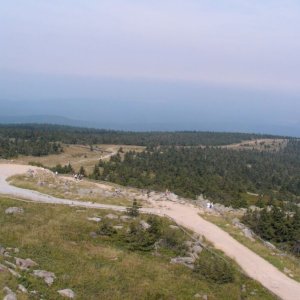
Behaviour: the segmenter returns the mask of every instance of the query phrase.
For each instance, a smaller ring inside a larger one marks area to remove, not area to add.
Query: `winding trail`
[[[236,261],[248,276],[256,280],[269,290],[282,299],[289,300],[300,300],[300,284],[284,274],[262,258],[234,239],[227,233],[215,225],[205,220],[198,215],[199,209],[189,204],[181,204],[168,201],[159,201],[161,202],[150,201],[153,207],[149,208],[143,208],[142,212],[171,217],[179,224],[197,233],[206,237],[206,239],[213,243],[216,248],[221,250],[228,256]],[[11,176],[24,173],[31,169],[39,169],[31,166],[8,164],[0,164],[0,194],[8,195],[18,198],[28,199],[36,202],[54,204],[59,204],[84,207],[98,209],[110,209],[120,211],[126,211],[125,207],[113,205],[107,205],[81,201],[56,198],[34,191],[19,188],[9,185],[6,179]]]

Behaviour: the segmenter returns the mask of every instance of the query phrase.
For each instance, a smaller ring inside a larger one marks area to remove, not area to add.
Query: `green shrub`
[[[234,270],[232,266],[227,262],[220,257],[215,254],[210,253],[208,250],[203,250],[200,255],[199,259],[195,262],[195,269],[194,269],[196,273],[200,274],[200,276],[210,281],[221,284],[229,283],[234,281]]]

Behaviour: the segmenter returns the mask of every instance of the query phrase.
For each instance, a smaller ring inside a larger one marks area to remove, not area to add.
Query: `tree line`
[[[120,184],[163,191],[168,189],[179,195],[190,198],[195,198],[201,194],[217,202],[235,207],[246,207],[248,203],[243,195],[248,192],[269,196],[269,201],[283,201],[300,202],[300,141],[296,139],[290,139],[286,147],[278,152],[264,152],[252,150],[233,150],[215,147],[160,147],[138,153],[133,151],[126,153],[122,159],[120,153],[112,157],[109,162],[100,161],[91,174],[91,178],[110,181]]]

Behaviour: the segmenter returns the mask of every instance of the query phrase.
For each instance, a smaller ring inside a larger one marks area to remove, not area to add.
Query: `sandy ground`
[[[151,213],[159,215],[165,215],[172,218],[176,222],[181,225],[194,231],[194,232],[205,236],[207,240],[213,243],[216,248],[221,250],[228,256],[232,258],[237,262],[247,275],[258,281],[269,290],[282,299],[291,300],[296,300],[300,299],[300,283],[299,283],[288,277],[262,258],[238,242],[225,232],[215,225],[205,220],[198,215],[199,209],[190,204],[181,204],[168,201],[150,201],[153,208],[143,208],[142,211],[146,213]],[[6,180],[9,176],[25,173],[30,169],[34,169],[34,167],[22,165],[8,164],[0,164],[0,193],[18,198],[29,199],[37,202],[86,207],[98,209],[110,209],[123,211],[127,208],[120,206],[99,204],[65,199],[61,199],[50,196],[34,191],[17,188],[9,185]]]

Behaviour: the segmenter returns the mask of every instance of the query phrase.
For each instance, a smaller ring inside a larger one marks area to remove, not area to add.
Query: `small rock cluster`
[[[191,269],[194,269],[194,265],[195,261],[199,258],[199,254],[202,252],[203,248],[200,241],[186,241],[185,243],[188,249],[186,253],[186,256],[182,257],[178,257],[172,258],[170,262],[173,264],[180,264],[185,266]]]
[[[17,278],[22,278],[21,272],[26,272],[36,277],[43,279],[45,283],[49,286],[51,286],[56,278],[55,273],[43,270],[33,269],[39,265],[36,262],[29,258],[24,259],[17,256],[18,253],[20,252],[18,248],[6,248],[0,245],[0,254],[4,259],[3,264],[0,263],[0,272],[9,272],[13,276]],[[30,294],[35,295],[39,295],[39,292],[35,291],[29,291],[20,283],[16,292],[12,291],[9,287],[4,287],[5,296],[3,300],[17,300],[17,293]],[[72,290],[68,289],[64,289],[57,292],[63,297],[70,298],[75,298],[75,294]]]
[[[246,237],[253,242],[255,241],[255,233],[245,225],[243,223],[242,224],[238,218],[234,218],[232,221],[232,224],[236,227],[240,229],[241,229],[241,230],[245,237]]]

